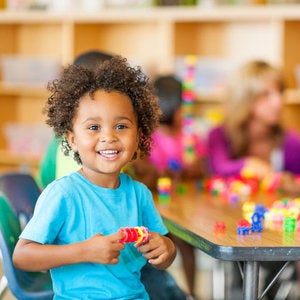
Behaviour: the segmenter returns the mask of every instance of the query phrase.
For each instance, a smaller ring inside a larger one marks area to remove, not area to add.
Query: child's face
[[[138,132],[137,119],[130,99],[128,96],[115,91],[109,93],[101,90],[95,92],[93,100],[89,95],[85,95],[80,101],[77,113],[73,120],[73,131],[67,133],[68,140],[73,150],[78,152],[81,158],[84,172],[91,181],[97,182],[98,174],[102,174],[118,176],[121,170],[132,158],[138,147]]]

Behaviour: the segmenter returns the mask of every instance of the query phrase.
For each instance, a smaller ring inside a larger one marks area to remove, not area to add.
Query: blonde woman
[[[222,125],[211,130],[208,135],[208,150],[212,174],[228,177],[237,175],[244,171],[251,172],[259,178],[263,178],[271,172],[284,172],[281,189],[286,193],[300,196],[300,186],[294,182],[294,174],[300,174],[300,138],[297,133],[285,129],[281,124],[281,117],[283,106],[282,94],[284,87],[281,71],[264,61],[251,61],[240,68],[229,81],[227,93],[224,105],[225,110],[224,121]],[[237,270],[233,269],[231,273],[233,277],[231,289],[232,298],[237,299],[241,298],[241,286],[240,277]],[[262,262],[262,265],[266,271],[266,284],[272,280],[272,274],[276,274],[282,266],[281,262],[274,263]],[[274,299],[279,287],[275,284],[268,292],[268,299]]]
[[[281,124],[281,117],[283,106],[282,94],[284,87],[284,83],[281,71],[264,61],[251,61],[240,68],[229,81],[226,99],[224,104],[225,108],[224,122],[221,126],[214,128],[209,132],[208,141],[210,164],[213,174],[217,174],[223,176],[234,176],[245,170],[249,170],[255,174],[258,178],[262,178],[272,171],[281,172],[286,171],[292,174],[300,174],[300,138],[297,133],[284,129]]]

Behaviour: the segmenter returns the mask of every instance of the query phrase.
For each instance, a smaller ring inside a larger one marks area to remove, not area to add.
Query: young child
[[[159,176],[169,176],[173,178],[177,177],[180,181],[191,180],[196,180],[203,177],[204,172],[203,163],[203,158],[206,152],[205,150],[206,146],[200,137],[196,134],[192,136],[195,146],[195,160],[187,163],[184,160],[184,136],[183,129],[182,106],[182,84],[179,79],[172,75],[166,75],[164,76],[160,76],[155,79],[154,84],[159,101],[160,107],[163,113],[160,119],[160,124],[158,128],[152,136],[154,143],[149,159],[159,172]]]
[[[196,159],[191,163],[184,163],[183,159],[184,145],[183,141],[184,135],[183,136],[182,103],[182,84],[180,80],[173,75],[163,75],[156,77],[153,83],[156,90],[156,95],[159,99],[159,105],[162,111],[159,126],[152,135],[153,141],[153,146],[151,150],[150,156],[133,162],[135,176],[141,180],[149,187],[154,190],[157,188],[157,178],[166,176],[178,181],[194,180],[198,180],[202,178],[204,174],[204,168],[203,159],[206,154],[206,145],[198,135],[194,134],[193,137],[195,144]]]
[[[79,299],[103,299],[150,299],[140,279],[140,270],[147,261],[159,269],[165,269],[174,261],[176,249],[171,239],[166,236],[167,231],[155,207],[151,193],[143,184],[133,180],[127,174],[120,174],[121,169],[130,161],[136,157],[138,151],[148,154],[150,150],[151,135],[158,122],[159,116],[159,107],[147,78],[140,69],[130,67],[124,58],[117,56],[106,61],[94,72],[81,67],[72,65],[64,69],[61,79],[52,82],[48,87],[52,95],[48,100],[45,110],[48,116],[47,122],[54,130],[57,136],[65,136],[64,151],[68,153],[73,152],[76,160],[82,164],[82,168],[49,184],[38,200],[34,215],[22,233],[15,249],[13,259],[16,266],[21,269],[33,271],[50,269],[54,287],[55,299]],[[134,227],[143,226],[148,228],[151,234],[149,240],[142,244],[124,244],[120,242],[124,235],[118,230],[123,227]]]

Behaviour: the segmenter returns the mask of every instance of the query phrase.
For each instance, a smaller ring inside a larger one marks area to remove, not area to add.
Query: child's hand
[[[155,232],[151,232],[151,235],[147,243],[140,245],[136,245],[138,249],[149,262],[154,266],[159,269],[164,269],[170,266],[175,258],[176,254],[176,248],[174,244],[171,239],[166,236],[163,236]]]
[[[250,157],[246,159],[245,165],[242,172],[249,172],[253,175],[259,179],[262,179],[271,173],[271,168],[270,164],[263,160],[255,157]]]
[[[120,250],[124,249],[124,245],[119,242],[123,235],[119,232],[106,236],[99,234],[95,235],[89,239],[84,242],[84,249],[85,253],[82,254],[85,256],[85,261],[96,263],[105,264],[117,264],[119,261]]]

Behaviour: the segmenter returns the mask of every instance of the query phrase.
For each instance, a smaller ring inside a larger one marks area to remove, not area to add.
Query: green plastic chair
[[[8,287],[12,294],[18,299],[26,300],[33,299],[42,299],[44,300],[53,299],[52,282],[49,272],[27,272],[16,269],[12,262],[12,255],[20,234],[21,232],[19,221],[12,208],[3,194],[0,194],[0,248],[2,255],[2,262],[4,270],[4,275],[7,279]]]

